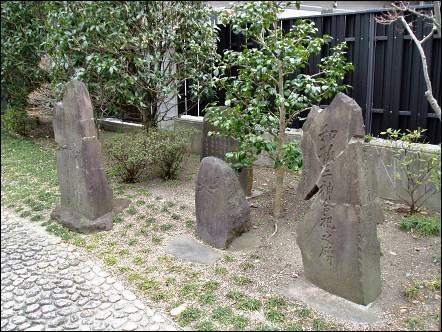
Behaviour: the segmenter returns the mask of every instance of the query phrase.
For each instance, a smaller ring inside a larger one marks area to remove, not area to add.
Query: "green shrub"
[[[5,111],[5,113],[1,115],[1,127],[8,132],[13,134],[26,135],[26,120],[27,116],[26,112],[17,110],[16,108],[10,107]]]
[[[419,214],[415,214],[406,217],[402,220],[399,227],[403,230],[409,231],[413,230],[420,234],[425,236],[436,235],[440,235],[440,229],[441,225],[440,216],[436,215],[431,217],[425,216]]]
[[[155,164],[157,165],[161,178],[165,180],[171,180],[176,179],[184,157],[187,153],[190,142],[190,138],[193,132],[188,130],[182,130],[178,131],[151,131],[151,152],[155,157]]]
[[[42,42],[46,39],[45,28],[46,13],[44,9],[46,2],[38,1],[5,1],[1,3],[1,89],[2,101],[7,100],[7,105],[19,107],[25,106],[28,94],[46,80],[46,74],[39,65],[40,60],[43,52]]]
[[[104,147],[108,154],[112,162],[112,173],[120,176],[124,182],[133,183],[139,181],[145,170],[152,169],[154,165],[157,168],[162,179],[167,180],[176,179],[178,171],[187,152],[192,131],[187,130],[177,131],[163,131],[150,129],[149,132],[142,132],[115,134],[104,143]]]
[[[441,158],[440,151],[427,152],[423,149],[416,147],[415,143],[424,143],[424,135],[425,129],[407,130],[404,134],[400,129],[396,130],[389,128],[384,132],[379,133],[390,139],[395,163],[387,165],[392,171],[393,175],[397,180],[402,179],[404,183],[402,187],[404,194],[398,196],[401,201],[409,207],[409,214],[413,214],[417,213],[427,200],[435,193],[440,191],[441,171]],[[391,185],[394,182],[390,179]]]
[[[142,173],[150,163],[152,158],[149,154],[148,146],[149,142],[149,136],[144,132],[138,132],[134,133],[125,133],[115,134],[104,143],[104,148],[108,154],[112,162],[112,166],[111,169],[114,174],[120,176],[124,182],[133,183],[139,181]]]

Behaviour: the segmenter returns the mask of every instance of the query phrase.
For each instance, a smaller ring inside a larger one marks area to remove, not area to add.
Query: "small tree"
[[[381,132],[381,134],[392,140],[391,142],[394,149],[394,158],[396,165],[386,165],[394,170],[394,177],[399,180],[403,179],[402,183],[406,185],[401,187],[405,194],[398,194],[400,201],[407,205],[411,214],[417,213],[423,205],[435,192],[440,191],[441,172],[440,169],[440,152],[436,151],[429,153],[416,146],[416,143],[422,142],[422,134],[426,129],[407,130],[407,133],[403,133],[399,130],[388,128],[386,132]]]
[[[64,83],[74,77],[87,83],[94,104],[109,114],[118,113],[121,108],[135,108],[141,115],[145,127],[150,128],[166,117],[166,113],[177,104],[172,100],[181,96],[180,89],[185,80],[199,81],[202,91],[202,83],[206,81],[207,70],[217,57],[216,48],[217,35],[211,18],[212,12],[203,1],[73,1],[49,3],[47,48],[54,64],[52,72],[52,81],[56,89],[60,92]]]
[[[426,98],[431,107],[441,121],[441,108],[437,101],[434,97],[430,78],[428,70],[428,66],[425,53],[422,45],[437,31],[441,36],[441,20],[440,1],[433,1],[433,10],[425,11],[418,11],[411,7],[409,3],[400,1],[391,5],[395,10],[388,12],[388,13],[377,18],[377,22],[383,24],[390,24],[399,20],[409,34],[412,40],[418,49],[421,60],[425,83],[427,89],[425,93]],[[409,20],[407,22],[407,16],[411,14],[414,15],[424,20],[424,22],[430,23],[432,27],[430,32],[420,40],[416,36],[413,30],[413,22]]]
[[[323,58],[318,66],[319,71],[314,75],[300,74],[301,70],[307,66],[311,57],[320,52],[322,47],[331,36],[316,37],[317,30],[313,22],[298,20],[288,33],[284,33],[278,22],[278,15],[284,8],[280,2],[250,2],[236,4],[230,11],[221,14],[221,21],[225,24],[230,24],[234,32],[242,35],[257,46],[250,48],[243,46],[241,51],[226,51],[222,60],[213,72],[215,86],[225,91],[225,105],[214,104],[206,109],[209,120],[220,129],[220,134],[235,137],[239,143],[239,151],[227,154],[237,168],[251,166],[261,152],[266,151],[273,160],[276,171],[276,185],[273,206],[273,217],[280,217],[284,172],[288,169],[297,171],[301,164],[301,152],[296,141],[286,143],[285,136],[287,125],[312,106],[342,90],[347,87],[339,83],[353,66],[345,61],[345,43],[334,45],[331,55]],[[238,75],[231,75],[236,70]]]

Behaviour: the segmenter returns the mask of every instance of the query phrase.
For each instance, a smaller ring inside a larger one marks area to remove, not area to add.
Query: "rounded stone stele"
[[[197,230],[199,236],[210,245],[219,249],[225,249],[233,239],[249,229],[250,225],[250,208],[235,172],[227,163],[220,159],[215,157],[206,157],[202,159],[198,175],[195,193],[195,199]]]

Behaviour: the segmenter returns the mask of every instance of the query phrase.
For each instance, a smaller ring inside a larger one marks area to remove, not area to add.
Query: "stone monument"
[[[297,195],[306,200],[312,199],[313,203],[297,230],[297,241],[301,249],[304,268],[306,278],[314,284],[327,291],[356,303],[365,305],[375,300],[381,291],[380,266],[380,249],[376,227],[379,218],[382,218],[381,210],[374,198],[366,166],[363,139],[365,134],[361,109],[354,100],[342,93],[338,93],[329,106],[324,109],[313,106],[303,127],[303,136],[301,145],[304,157],[304,165]]]
[[[64,92],[63,102],[56,103],[53,124],[55,140],[58,145],[57,158],[57,169],[61,199],[61,205],[55,208],[51,214],[52,218],[57,220],[63,225],[75,231],[83,233],[90,233],[112,229],[112,221],[115,211],[122,210],[130,203],[126,200],[114,200],[112,191],[108,184],[102,167],[101,156],[101,145],[97,138],[97,133],[94,122],[91,102],[87,88],[82,82],[74,80],[66,84]]]
[[[203,120],[201,150],[201,159],[209,156],[213,156],[223,160],[225,160],[225,155],[226,153],[234,151],[238,149],[238,143],[235,139],[227,137],[220,137],[216,135],[208,135],[209,132],[217,132],[218,130],[216,127],[209,123],[206,116],[205,116]],[[239,181],[242,188],[246,196],[252,196],[253,174],[253,167],[242,169],[238,174]]]
[[[195,193],[195,199],[197,230],[199,236],[209,244],[214,247],[221,249],[225,249],[235,237],[239,236],[243,232],[248,230],[250,225],[250,208],[244,193],[241,188],[235,171],[224,161],[215,157],[206,157],[202,159],[198,175]]]

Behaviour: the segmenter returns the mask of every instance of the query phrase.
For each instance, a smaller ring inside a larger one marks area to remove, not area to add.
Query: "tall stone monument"
[[[127,206],[129,202],[125,200],[114,201],[112,191],[108,184],[102,167],[101,156],[101,145],[97,138],[97,133],[94,123],[92,107],[88,91],[84,83],[74,80],[66,84],[62,102],[56,103],[53,124],[55,140],[58,145],[57,158],[57,170],[61,195],[61,205],[54,209],[50,216],[65,226],[75,231],[83,233],[90,233],[112,229],[112,221],[115,210],[120,210]]]
[[[238,149],[238,143],[235,139],[227,137],[221,137],[214,135],[209,136],[208,132],[217,132],[218,130],[216,127],[209,123],[206,116],[205,116],[203,120],[202,136],[201,143],[201,159],[209,156],[213,156],[223,160],[225,160],[225,156],[227,152],[232,152]],[[252,196],[253,174],[253,167],[242,169],[238,174],[238,178],[240,182],[241,187],[246,195],[247,196]]]
[[[195,199],[197,230],[199,236],[209,244],[220,249],[225,249],[234,238],[238,236],[243,232],[249,229],[250,223],[250,208],[246,198],[241,188],[235,171],[224,161],[215,157],[206,157],[202,159],[198,175],[195,193]]]
[[[297,230],[297,241],[301,250],[306,278],[314,284],[329,292],[359,304],[365,305],[375,300],[381,291],[380,268],[380,247],[377,236],[376,226],[382,216],[381,210],[374,199],[365,159],[363,140],[365,134],[361,109],[354,100],[342,93],[338,93],[329,106],[324,109],[313,106],[303,127],[303,136],[301,144],[304,156],[304,165],[297,195],[306,200],[312,199],[313,203]]]

